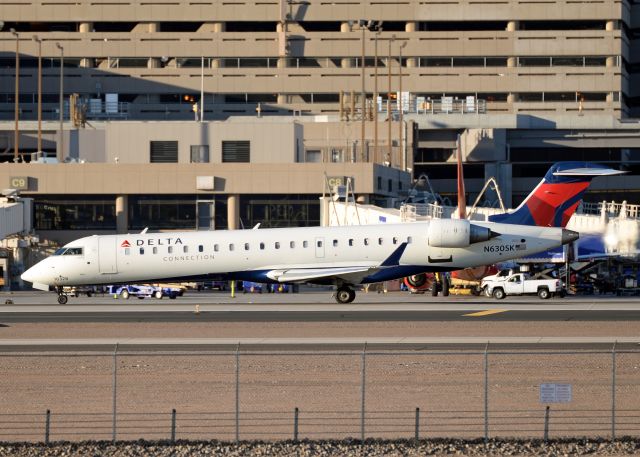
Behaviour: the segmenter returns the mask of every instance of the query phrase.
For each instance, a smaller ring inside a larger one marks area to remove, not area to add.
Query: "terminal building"
[[[393,206],[406,197],[413,182],[428,179],[434,191],[452,200],[455,195],[455,153],[459,137],[470,202],[491,175],[497,179],[507,207],[517,205],[556,160],[590,160],[630,171],[626,176],[596,180],[585,199],[640,203],[640,125],[635,118],[640,112],[640,6],[624,0],[476,0],[379,2],[368,0],[335,1],[105,0],[23,0],[0,5],[0,188],[16,188],[33,199],[34,227],[41,239],[60,244],[88,233],[183,229],[203,230],[263,226],[316,225],[324,221],[320,198],[325,190],[349,177],[359,202]],[[495,195],[488,194],[486,205],[496,205]]]

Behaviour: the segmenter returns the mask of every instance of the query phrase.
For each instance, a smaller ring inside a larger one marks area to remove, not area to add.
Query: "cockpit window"
[[[71,247],[72,248],[67,248],[62,255],[66,255],[64,256],[71,255],[82,255],[83,253],[83,248],[77,247],[79,248],[75,248]]]
[[[68,248],[60,248],[56,250],[53,255],[56,256],[62,255],[67,249]]]

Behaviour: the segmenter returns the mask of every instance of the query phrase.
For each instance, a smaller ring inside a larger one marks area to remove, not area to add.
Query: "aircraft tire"
[[[68,297],[65,295],[59,295],[57,300],[59,304],[63,305],[67,303],[68,301]]]
[[[426,274],[422,273],[420,274],[413,275],[406,277],[406,281],[408,285],[414,288],[419,288],[425,285],[426,281],[427,281]]]
[[[438,293],[438,284],[435,280],[432,284],[431,289],[431,296],[433,297],[437,297]]]
[[[337,289],[336,293],[335,298],[338,303],[343,304],[351,303],[355,299],[356,293],[351,289],[347,287],[342,287]]]
[[[448,278],[445,276],[443,276],[442,283],[442,296],[445,297],[449,296],[449,290],[450,286]]]

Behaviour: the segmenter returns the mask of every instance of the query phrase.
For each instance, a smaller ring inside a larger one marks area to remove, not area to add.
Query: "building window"
[[[377,179],[377,188],[378,190],[382,190],[382,177],[378,176]]]
[[[150,141],[150,163],[178,163],[178,141]]]
[[[320,150],[307,150],[305,151],[306,155],[306,160],[304,160],[308,163],[318,163],[322,161],[322,157],[321,152]]]
[[[72,199],[67,196],[56,196],[41,198],[36,196],[33,203],[35,220],[34,224],[36,230],[116,230],[115,199],[104,196],[82,196],[77,199]]]
[[[136,230],[141,230],[147,227],[151,230],[168,229],[184,229],[188,230],[197,228],[197,208],[195,196],[185,195],[165,195],[147,196],[133,195],[129,197],[129,229]]]
[[[222,163],[237,162],[246,163],[250,162],[250,141],[222,141]]]
[[[388,192],[392,192],[393,190],[392,181],[393,183],[392,179],[388,179]]]
[[[209,163],[210,159],[209,158],[209,145],[191,145],[190,149],[191,163]]]

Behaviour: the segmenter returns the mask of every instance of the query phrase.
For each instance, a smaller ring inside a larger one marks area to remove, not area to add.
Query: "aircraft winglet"
[[[379,267],[386,267],[397,266],[399,265],[399,261],[403,254],[407,246],[408,242],[402,242],[398,247],[392,254],[379,265]]]

